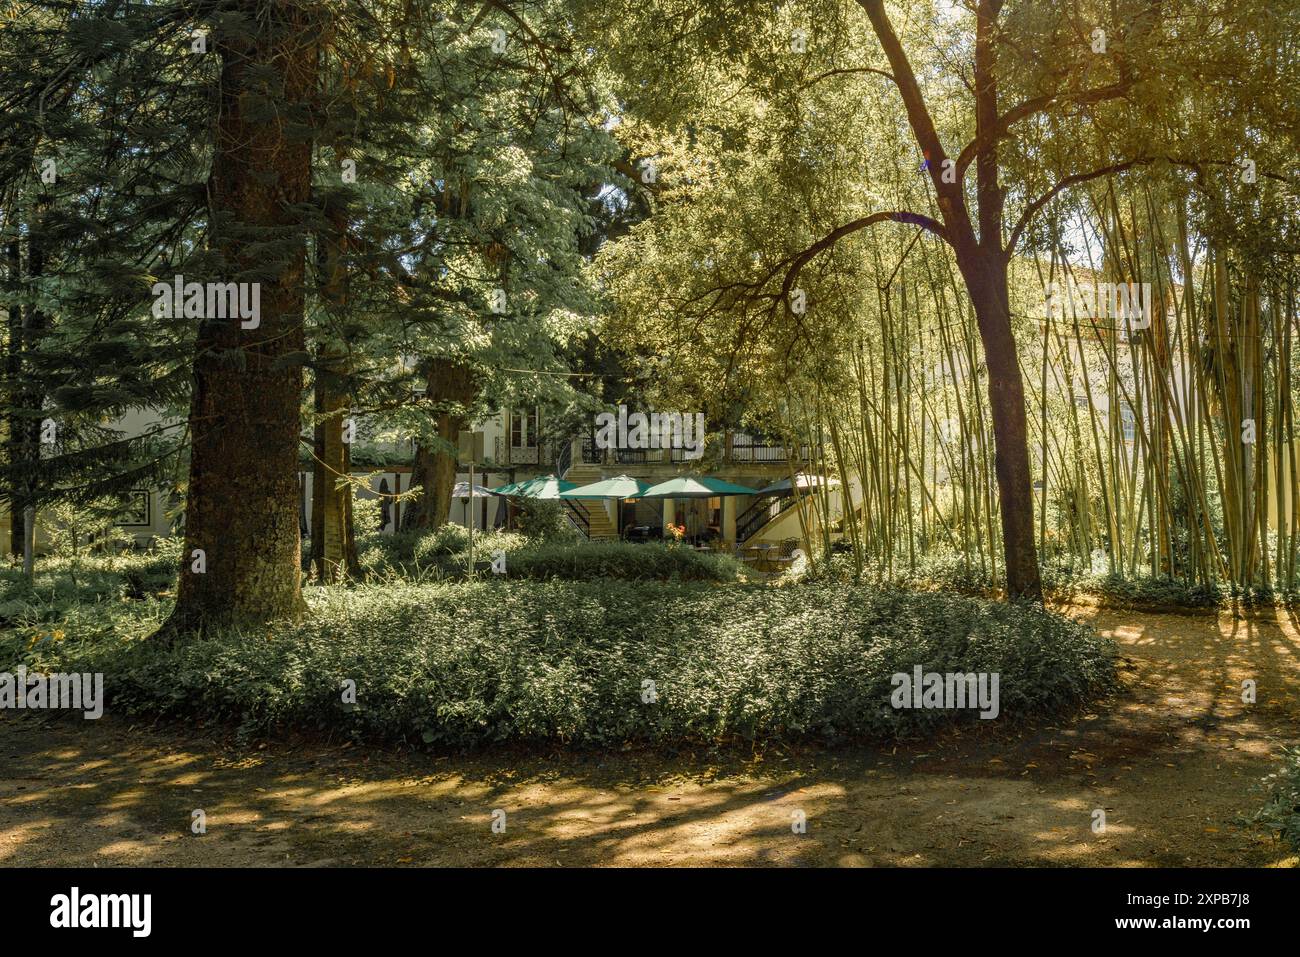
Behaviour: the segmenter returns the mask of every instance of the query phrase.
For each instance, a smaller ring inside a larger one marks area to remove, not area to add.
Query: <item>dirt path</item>
[[[294,742],[244,748],[194,729],[154,730],[9,712],[0,715],[0,865],[763,865],[1090,865],[1295,866],[1296,855],[1234,820],[1260,803],[1257,781],[1275,765],[1279,745],[1300,740],[1300,628],[1283,611],[1259,616],[1160,615],[1075,608],[1070,613],[1116,635],[1123,647],[1126,692],[1099,712],[1054,728],[1024,729],[1016,736],[965,736],[883,751],[771,750],[752,759],[684,754],[671,758],[634,751],[616,755],[447,758]],[[1257,681],[1258,704],[1241,703],[1241,682]],[[206,812],[207,834],[191,834],[191,811]],[[1105,809],[1108,828],[1100,835],[1091,829],[1094,809]],[[491,831],[492,810],[505,810],[505,833]],[[791,832],[797,811],[806,814],[807,833]]]

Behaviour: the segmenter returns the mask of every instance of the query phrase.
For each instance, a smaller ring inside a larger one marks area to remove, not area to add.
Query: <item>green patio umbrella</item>
[[[688,475],[674,478],[653,486],[645,491],[640,497],[676,499],[681,498],[704,498],[740,495],[753,495],[758,494],[755,489],[707,476],[694,476]]]
[[[647,490],[641,497],[659,499],[703,499],[715,497],[757,494],[755,489],[708,476],[684,475],[660,483]],[[696,525],[694,518],[689,509],[683,524],[687,526]]]
[[[494,494],[541,500],[558,500],[562,493],[577,487],[575,483],[563,481],[553,474],[523,481],[506,486],[501,489],[494,490]]]
[[[626,475],[620,476],[559,492],[559,497],[563,499],[575,498],[624,499],[640,497],[650,486],[646,483]]]
[[[622,500],[640,497],[649,487],[648,483],[643,482],[627,475],[622,475],[565,491],[560,492],[561,499],[614,499],[619,501],[616,507],[616,527],[621,527],[623,509]]]
[[[518,493],[514,491],[519,483],[510,483],[490,490],[492,495],[503,496],[510,496]]]

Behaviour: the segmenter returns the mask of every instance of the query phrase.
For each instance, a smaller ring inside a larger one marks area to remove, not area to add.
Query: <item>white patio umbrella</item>
[[[836,487],[841,484],[839,480],[805,473],[801,473],[795,476],[798,489],[802,492],[823,485],[829,487]],[[773,483],[759,490],[756,495],[777,495],[791,493],[793,488],[791,480],[787,478]]]
[[[469,482],[458,482],[453,486],[452,495],[455,498],[466,499],[471,495]],[[472,496],[475,498],[485,498],[493,496],[491,490],[483,486],[474,484]]]

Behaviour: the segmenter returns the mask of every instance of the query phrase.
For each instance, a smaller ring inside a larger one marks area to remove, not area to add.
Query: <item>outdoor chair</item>
[[[799,540],[791,538],[783,541],[779,547],[778,554],[767,558],[769,562],[777,565],[783,568],[787,568],[795,562],[794,552],[799,546]]]
[[[761,571],[766,571],[769,558],[777,547],[770,543],[758,543],[747,547],[743,550],[750,556],[748,560],[752,561],[755,569]]]

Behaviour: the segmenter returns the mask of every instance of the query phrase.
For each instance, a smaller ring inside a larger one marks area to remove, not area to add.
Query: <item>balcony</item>
[[[782,443],[773,444],[742,435],[732,435],[727,457],[728,461],[738,463],[783,463],[789,461],[790,457],[787,447]],[[812,446],[805,444],[795,449],[795,460],[799,462],[807,462],[811,460]]]
[[[581,461],[586,464],[613,465],[684,464],[698,460],[689,457],[689,449],[598,449],[592,434],[580,437],[581,447]],[[767,442],[742,434],[730,434],[724,461],[728,463],[747,464],[780,464],[790,461],[789,452],[784,444]],[[806,444],[795,450],[796,462],[805,463],[811,460],[813,447]]]
[[[548,442],[539,442],[533,445],[517,446],[510,444],[509,438],[497,436],[495,440],[494,453],[494,463],[498,466],[536,466],[549,463],[552,459]]]

